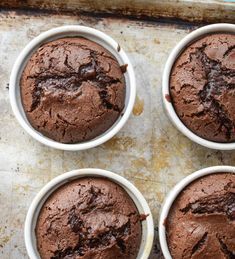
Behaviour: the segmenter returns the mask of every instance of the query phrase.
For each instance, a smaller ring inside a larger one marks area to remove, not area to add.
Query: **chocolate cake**
[[[31,125],[38,131],[47,137],[59,142],[66,143],[77,143],[86,141],[94,138],[100,135],[110,128],[119,117],[124,107],[125,101],[125,81],[122,69],[114,56],[104,48],[96,43],[84,38],[63,38],[44,44],[35,51],[27,63],[22,74],[20,83],[22,103],[27,117]]]
[[[35,230],[38,250],[42,259],[58,259],[62,258],[91,259],[111,259],[115,258],[126,259],[135,259],[139,251],[142,233],[140,216],[134,203],[124,189],[115,183],[105,178],[99,178],[85,177],[69,182],[59,188],[51,194],[42,207],[39,214]]]
[[[168,247],[173,259],[177,259],[181,258],[188,259],[195,259],[206,258],[221,259],[226,258],[231,259],[235,258],[235,174],[229,173],[218,173],[205,176],[196,180],[190,184],[178,195],[171,208],[166,221],[166,228]]]
[[[175,63],[171,72],[170,81],[170,97],[177,114],[182,121],[192,132],[205,139],[216,142],[226,143],[235,141],[235,34],[218,33],[205,36],[187,47],[178,58]]]

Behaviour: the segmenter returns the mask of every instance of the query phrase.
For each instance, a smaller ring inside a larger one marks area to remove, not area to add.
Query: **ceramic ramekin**
[[[145,199],[138,189],[131,183],[123,177],[109,171],[104,170],[100,169],[90,168],[85,169],[81,169],[68,172],[61,175],[55,178],[45,185],[36,196],[32,202],[30,206],[26,217],[24,233],[26,247],[28,254],[31,259],[36,259],[40,258],[36,247],[35,228],[37,220],[38,215],[42,206],[51,193],[55,191],[59,187],[64,184],[75,179],[91,176],[94,177],[104,177],[120,185],[130,196],[134,202],[140,214],[148,215],[146,220],[142,221],[142,239],[140,248],[137,259],[147,259],[151,251],[154,235],[154,228],[152,215],[149,207]]]
[[[190,33],[179,42],[172,51],[169,56],[165,65],[163,74],[162,83],[162,93],[163,103],[166,111],[169,117],[172,122],[178,129],[182,133],[190,139],[195,142],[203,146],[214,149],[223,150],[235,150],[235,142],[231,143],[221,143],[210,141],[200,137],[187,128],[179,118],[175,110],[173,105],[169,99],[170,93],[169,86],[169,82],[172,68],[176,60],[185,48],[193,42],[202,37],[208,34],[214,33],[221,32],[235,33],[235,25],[231,24],[222,23],[220,24],[214,24],[202,27]]]
[[[13,67],[10,78],[9,91],[12,109],[19,123],[33,138],[46,145],[57,149],[66,150],[72,150],[72,151],[88,149],[99,145],[105,142],[114,136],[124,125],[128,119],[132,111],[134,105],[136,93],[136,85],[133,67],[129,59],[124,51],[114,39],[102,32],[92,28],[78,25],[71,25],[69,26],[64,26],[52,29],[42,33],[29,42],[19,55]],[[22,72],[28,60],[35,50],[44,43],[57,39],[65,37],[75,37],[78,36],[86,38],[99,44],[105,48],[115,56],[121,66],[122,65],[127,64],[127,72],[124,74],[126,83],[126,90],[125,107],[122,114],[110,129],[99,136],[89,141],[75,144],[64,144],[53,140],[44,136],[32,127],[27,119],[22,105],[19,84]]]
[[[165,223],[168,216],[168,214],[172,205],[179,194],[185,187],[195,180],[206,175],[216,173],[222,172],[226,172],[235,173],[235,167],[229,166],[215,166],[211,167],[205,168],[195,172],[188,176],[183,179],[177,184],[173,188],[169,193],[166,198],[163,204],[160,215],[159,224],[159,235],[160,245],[165,259],[170,259],[172,258],[169,251],[167,243],[166,232]]]

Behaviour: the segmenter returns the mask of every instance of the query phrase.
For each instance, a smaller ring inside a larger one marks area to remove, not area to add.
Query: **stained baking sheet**
[[[40,9],[44,10],[47,9],[57,11],[67,11],[75,13],[87,13],[91,15],[98,14],[111,14],[112,16],[117,15],[121,16],[124,15],[152,19],[160,17],[173,19],[181,19],[190,21],[205,22],[234,22],[235,18],[234,11],[235,13],[235,0],[160,0],[95,0],[40,0],[20,0],[0,0],[0,7],[25,8],[36,9],[36,10]]]
[[[185,35],[199,26],[186,23],[175,23],[132,19],[108,17],[92,17],[88,15],[79,15],[50,14],[46,12],[5,11],[1,10],[0,15],[0,110],[1,111],[0,130],[0,258],[27,258],[23,237],[23,227],[26,213],[29,205],[36,193],[52,178],[63,173],[77,168],[94,167],[110,170],[124,176],[137,186],[147,200],[153,213],[155,225],[157,226],[160,208],[166,194],[180,179],[196,170],[208,166],[225,164],[230,165],[235,165],[235,153],[210,150],[193,143],[176,130],[166,116],[162,107],[161,94],[161,76],[165,62],[171,50]],[[17,56],[25,45],[39,33],[54,27],[67,24],[77,24],[91,26],[112,36],[125,50],[133,63],[136,74],[137,84],[137,97],[133,113],[124,128],[112,139],[99,147],[80,152],[69,152],[55,150],[42,145],[30,137],[19,125],[13,115],[10,107],[8,93],[8,85],[11,69]],[[158,258],[156,252],[152,258]],[[159,249],[155,244],[155,252]]]

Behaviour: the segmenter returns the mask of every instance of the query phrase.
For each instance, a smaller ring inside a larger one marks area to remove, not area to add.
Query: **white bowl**
[[[99,145],[105,142],[111,138],[124,126],[132,111],[134,105],[136,93],[136,85],[134,71],[131,63],[123,49],[119,45],[119,44],[106,34],[95,29],[88,27],[76,25],[69,26],[64,26],[52,29],[42,33],[29,42],[19,55],[13,67],[10,78],[9,90],[11,107],[14,113],[21,126],[34,138],[45,145],[58,149],[65,150],[72,150],[72,151],[88,149]],[[35,50],[44,43],[60,38],[67,37],[70,36],[80,36],[91,40],[101,45],[114,55],[118,61],[120,65],[128,64],[126,73],[124,74],[126,83],[126,88],[125,107],[123,111],[123,115],[118,118],[111,128],[99,136],[91,140],[85,142],[74,144],[64,144],[53,140],[44,136],[39,132],[33,128],[27,119],[22,105],[20,91],[20,86],[19,84],[22,72],[28,60]]]
[[[174,108],[172,103],[167,100],[170,94],[169,87],[169,81],[172,68],[176,60],[183,50],[193,42],[202,37],[208,34],[219,32],[224,32],[235,33],[235,25],[231,24],[222,23],[220,24],[214,24],[202,27],[190,33],[179,42],[172,51],[169,56],[165,65],[163,74],[162,85],[162,93],[163,103],[166,111],[170,119],[173,123],[178,129],[180,131],[186,136],[193,141],[203,146],[214,149],[225,150],[235,150],[235,142],[231,143],[221,143],[210,141],[200,137],[187,128],[179,118]]]
[[[177,184],[175,186],[169,193],[166,198],[163,204],[160,215],[159,224],[159,239],[161,248],[165,259],[170,259],[172,258],[169,251],[167,243],[166,233],[165,222],[168,216],[168,214],[172,205],[179,194],[185,187],[195,180],[206,175],[216,173],[222,172],[226,172],[235,173],[235,167],[229,166],[212,166],[214,167],[210,167],[199,170],[186,177],[183,179]]]
[[[40,258],[36,246],[35,228],[37,220],[38,215],[42,206],[51,193],[55,191],[59,187],[67,182],[80,178],[89,176],[96,177],[104,177],[120,185],[130,196],[134,202],[140,214],[148,215],[146,220],[142,221],[142,237],[141,244],[137,259],[147,259],[151,251],[152,246],[153,242],[154,232],[154,227],[152,215],[149,207],[145,199],[138,189],[134,185],[124,178],[116,174],[109,171],[99,169],[91,168],[81,169],[68,172],[61,175],[55,178],[48,183],[41,189],[32,202],[30,206],[26,217],[25,224],[24,234],[26,247],[28,255],[32,259],[36,259]]]

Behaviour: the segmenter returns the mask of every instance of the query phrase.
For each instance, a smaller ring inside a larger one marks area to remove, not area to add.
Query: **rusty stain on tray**
[[[147,168],[148,166],[148,161],[143,157],[139,157],[139,158],[132,160],[131,163],[134,168],[136,168],[136,170],[140,169],[141,168],[145,168],[143,167]]]
[[[138,95],[137,95],[135,103],[133,110],[133,114],[136,116],[137,116],[141,115],[144,110],[144,101],[141,99],[140,99]]]
[[[221,164],[235,165],[235,153],[210,150],[193,143],[177,131],[167,118],[162,106],[161,93],[161,77],[165,62],[172,48],[193,28],[198,27],[185,24],[171,24],[159,22],[146,22],[115,17],[98,18],[79,15],[45,14],[32,15],[29,11],[20,13],[1,11],[0,16],[0,31],[1,35],[0,56],[2,62],[0,66],[0,77],[1,81],[0,96],[1,119],[0,136],[0,209],[1,213],[0,222],[0,259],[19,258],[27,258],[23,237],[23,227],[26,213],[29,205],[36,193],[52,178],[70,170],[86,167],[96,167],[110,170],[124,176],[139,188],[148,202],[153,213],[154,220],[157,225],[161,205],[168,191],[183,177],[203,167]],[[6,88],[14,61],[22,49],[33,37],[50,28],[68,24],[77,24],[91,26],[105,32],[114,38],[127,53],[135,69],[137,85],[137,96],[133,113],[127,123],[119,133],[109,141],[99,147],[81,152],[69,152],[51,149],[37,142],[24,132],[14,117],[9,104],[8,90]]]
[[[154,150],[158,150],[158,151],[155,156],[154,155],[152,162],[154,172],[155,171],[160,171],[169,167],[170,166],[169,161],[170,152],[167,149],[167,145],[169,145],[170,144],[168,140],[162,137],[161,137],[155,141],[154,142]]]
[[[2,236],[0,239],[0,247],[4,247],[10,240],[10,236]]]
[[[127,136],[125,137],[114,137],[110,140],[103,144],[104,148],[108,148],[109,150],[113,150],[120,151],[127,150],[132,147],[133,147],[135,143],[134,139],[131,138]]]

